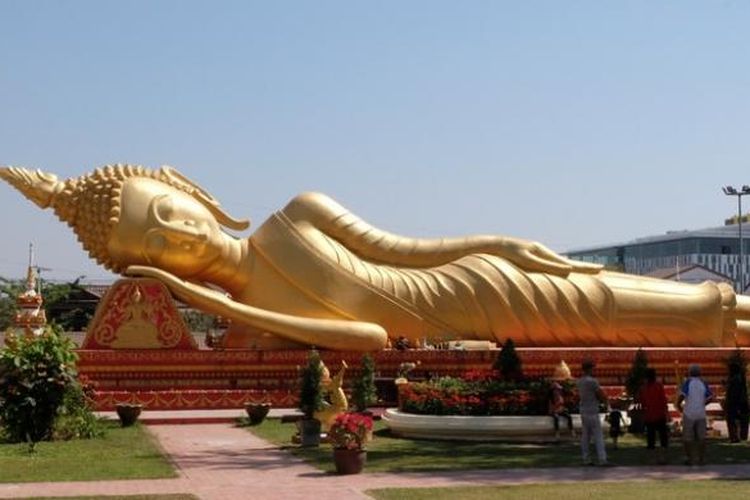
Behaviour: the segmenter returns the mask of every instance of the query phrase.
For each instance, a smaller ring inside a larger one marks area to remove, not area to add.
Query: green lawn
[[[112,479],[165,478],[175,477],[176,473],[149,433],[140,425],[122,429],[116,422],[105,423],[107,432],[104,438],[100,439],[64,441],[58,442],[42,442],[38,444],[34,453],[29,454],[26,444],[0,444],[0,482],[78,481]]]
[[[541,467],[577,466],[581,463],[579,442],[569,442],[561,444],[523,444],[456,441],[419,440],[395,438],[391,435],[381,422],[376,422],[375,440],[369,444],[365,472],[389,472],[466,469],[491,469]],[[282,424],[276,419],[267,419],[261,426],[247,428],[258,436],[276,444],[307,460],[322,470],[333,471],[330,445],[322,444],[320,448],[304,449],[291,444],[291,437],[295,430],[295,424]],[[620,449],[614,450],[608,445],[609,459],[619,465],[626,466],[649,464],[644,439],[626,434],[620,441]],[[750,463],[750,447],[746,443],[731,445],[724,440],[709,440],[707,462],[715,464]],[[679,464],[684,460],[681,442],[674,441],[669,451],[670,463]]]
[[[515,500],[551,499],[560,500],[586,499],[629,500],[636,498],[640,500],[652,499],[665,500],[719,500],[723,499],[734,500],[750,493],[750,481],[714,480],[699,481],[599,482],[540,484],[505,486],[457,487],[445,488],[401,488],[370,490],[368,494],[379,500],[452,500],[458,498],[465,500],[488,500],[492,499]]]

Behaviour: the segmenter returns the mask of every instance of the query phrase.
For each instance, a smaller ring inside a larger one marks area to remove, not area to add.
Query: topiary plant
[[[496,370],[501,375],[502,379],[512,381],[519,381],[523,379],[523,375],[522,362],[516,351],[514,343],[512,339],[508,338],[504,344],[500,352],[493,365],[493,370]]]
[[[629,396],[637,399],[638,393],[646,378],[646,372],[648,368],[648,360],[645,351],[640,347],[636,352],[631,368],[626,380],[625,385],[626,391]]]
[[[299,408],[307,419],[312,419],[315,412],[321,409],[323,401],[320,385],[322,376],[322,366],[320,357],[317,350],[313,349],[309,352],[307,365],[302,370],[301,374],[300,387]]]
[[[730,355],[725,361],[725,363],[729,372],[735,371],[738,373],[744,378],[746,377],[747,367],[747,360],[742,350],[738,346]]]
[[[362,359],[362,365],[360,373],[354,384],[352,394],[352,401],[355,408],[358,412],[364,412],[372,404],[377,400],[377,393],[375,383],[375,368],[373,359],[368,353]]]

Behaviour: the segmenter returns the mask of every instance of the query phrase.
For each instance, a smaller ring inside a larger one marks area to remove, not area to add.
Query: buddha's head
[[[72,227],[82,245],[96,261],[114,272],[121,272],[131,265],[149,265],[163,269],[183,277],[193,276],[209,266],[219,257],[227,236],[221,229],[244,230],[250,222],[233,219],[222,210],[215,199],[174,169],[166,166],[154,171],[138,166],[116,165],[106,167],[79,178],[60,181],[52,174],[12,167],[0,169],[0,176],[42,208],[52,207],[59,218]]]

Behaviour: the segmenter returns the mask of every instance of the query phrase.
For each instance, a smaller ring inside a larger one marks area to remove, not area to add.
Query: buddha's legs
[[[750,301],[742,300],[739,309],[734,293],[729,285],[707,282],[697,285],[661,280],[626,274],[603,272],[596,276],[612,291],[615,307],[611,334],[623,345],[686,346],[712,346],[733,345],[738,315],[748,314]]]

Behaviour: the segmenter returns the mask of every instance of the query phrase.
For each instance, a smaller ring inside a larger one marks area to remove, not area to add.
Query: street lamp
[[[742,293],[744,289],[745,283],[743,242],[742,229],[742,196],[750,194],[750,186],[744,184],[741,189],[738,190],[731,186],[726,186],[722,188],[725,195],[732,196],[737,196],[738,202],[738,222],[739,244],[739,269],[738,292]]]

